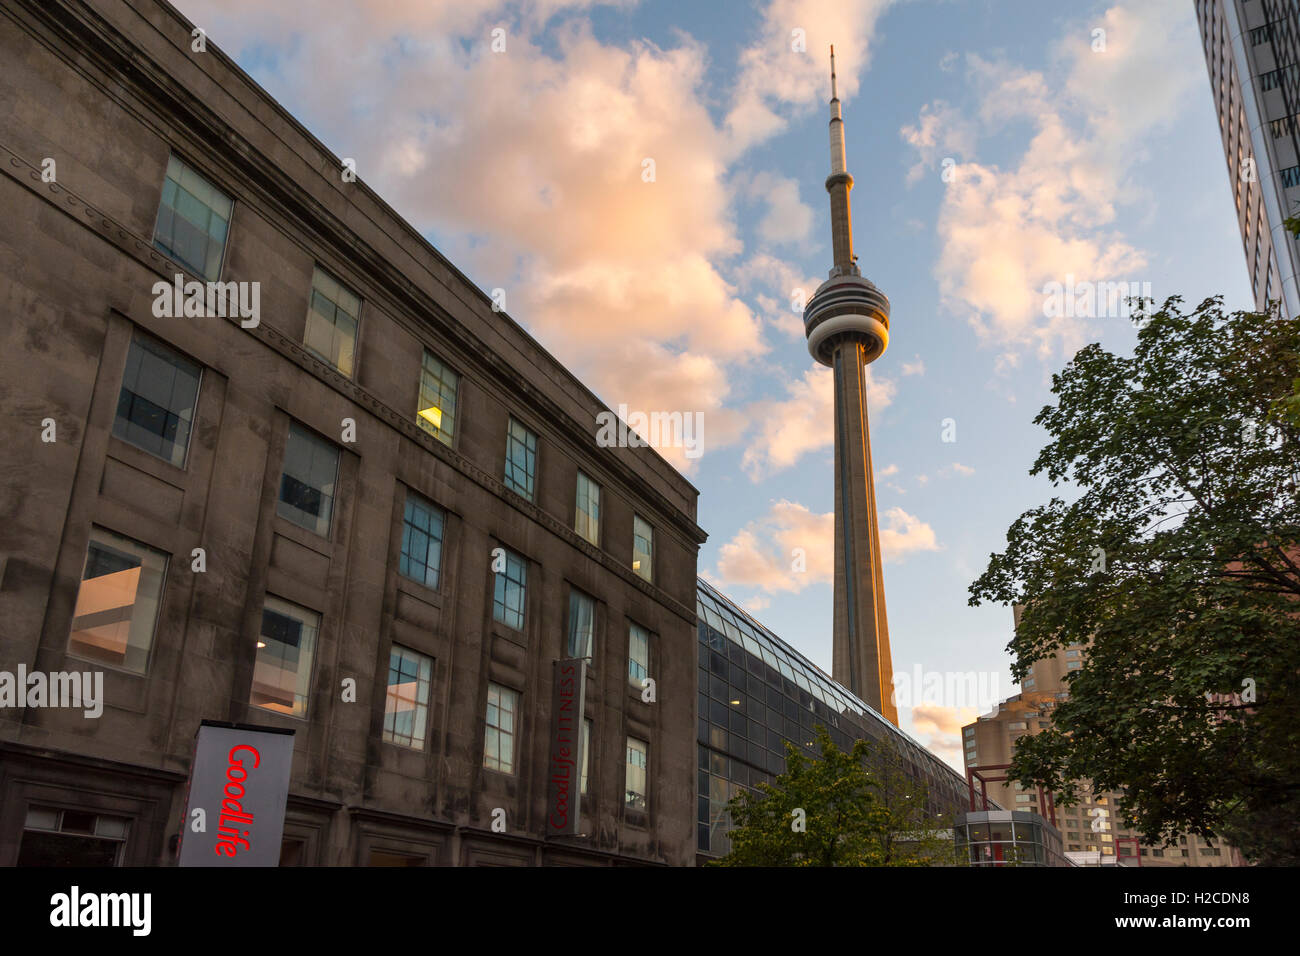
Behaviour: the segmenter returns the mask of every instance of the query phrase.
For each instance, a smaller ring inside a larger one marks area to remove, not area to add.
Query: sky
[[[827,195],[829,46],[835,44],[859,267],[891,300],[890,348],[868,369],[870,418],[892,653],[903,728],[960,769],[959,727],[1018,689],[1010,680],[1011,609],[968,606],[968,589],[1020,513],[1062,492],[1028,471],[1048,436],[1032,419],[1050,399],[1051,375],[1090,341],[1127,353],[1135,340],[1126,308],[1054,309],[1052,289],[1121,282],[1129,293],[1191,301],[1222,293],[1229,309],[1253,306],[1192,0],[1070,0],[692,0],[303,0],[172,0],[178,8],[381,196],[482,289],[502,291],[506,311],[613,408],[701,415],[703,454],[690,458],[680,443],[659,448],[699,488],[700,573],[829,673],[832,647],[833,425],[831,374],[808,357],[800,311],[832,266]]]

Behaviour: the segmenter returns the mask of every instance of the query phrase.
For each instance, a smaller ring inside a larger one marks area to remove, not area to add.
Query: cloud
[[[704,80],[709,51],[687,35],[678,33],[669,49],[641,41],[607,45],[595,37],[585,15],[592,7],[627,4],[574,0],[521,4],[480,0],[454,4],[393,0],[315,2],[303,7],[238,0],[180,0],[184,12],[239,61],[254,66],[259,79],[338,154],[356,158],[359,176],[416,227],[439,238],[440,250],[485,287],[505,290],[507,310],[608,404],[652,411],[703,410],[711,426],[707,448],[715,448],[742,432],[736,410],[727,408],[734,374],[767,351],[763,322],[725,273],[744,248],[734,216],[732,139],[711,115]],[[768,175],[764,195],[770,205],[759,231],[771,241],[791,241],[807,230],[795,182]],[[677,467],[692,467],[676,448],[659,449]],[[505,29],[505,51],[493,53],[491,30]],[[643,178],[646,158],[654,161],[653,181]]]
[[[953,180],[946,184],[937,227],[941,250],[935,269],[944,306],[970,322],[983,338],[1006,354],[1034,351],[1041,356],[1077,348],[1093,333],[1085,319],[1045,316],[1043,288],[1072,274],[1083,281],[1130,280],[1148,264],[1145,254],[1124,238],[1118,209],[1144,199],[1130,178],[1134,165],[1148,155],[1142,141],[1177,118],[1187,95],[1204,77],[1203,67],[1184,54],[1196,43],[1194,22],[1180,0],[1144,0],[1111,6],[1098,21],[1108,37],[1105,52],[1092,51],[1091,24],[1073,24],[1053,50],[1050,74],[967,55],[966,79],[975,91],[977,131],[985,135],[1028,124],[1032,135],[1021,156],[1006,166],[971,160],[957,164]],[[936,101],[923,108],[916,123],[900,131],[917,152],[919,167],[931,166],[941,151],[967,145],[969,128],[945,101]]]
[[[946,707],[938,704],[922,703],[911,707],[910,714],[913,730],[929,750],[960,770],[964,768],[961,728],[977,719],[978,707]]]
[[[880,470],[877,474],[878,477],[887,477],[899,473],[899,468],[897,464],[891,464]]]
[[[916,552],[941,550],[932,526],[896,506],[883,512],[880,529],[880,540],[883,562],[888,563],[897,563]]]
[[[760,172],[749,180],[744,191],[753,198],[762,200],[767,205],[767,211],[757,225],[756,230],[761,239],[770,244],[786,244],[804,241],[810,236],[814,218],[812,209],[800,199],[798,182],[791,178],[781,177],[768,172]]]
[[[927,169],[934,169],[944,157],[956,161],[974,154],[977,132],[976,125],[963,111],[940,99],[922,106],[916,125],[905,125],[900,131],[901,138],[918,152],[919,159],[908,171],[905,182],[910,186],[922,177]]]
[[[925,367],[924,363],[918,355],[913,362],[904,362],[901,367],[901,374],[904,376],[919,375],[923,375],[925,371]]]
[[[783,499],[772,503],[765,514],[747,524],[719,549],[716,570],[704,576],[724,589],[741,588],[759,590],[768,594],[783,592],[796,593],[813,584],[832,582],[834,568],[834,512],[816,513],[799,503]],[[934,531],[927,523],[895,506],[883,512],[880,530],[882,561],[897,564],[913,553],[940,550]]]
[[[836,67],[840,99],[850,99],[858,89],[860,76],[867,66],[877,22],[892,0],[773,0],[766,6],[759,34],[740,55],[740,70],[725,123],[731,154],[737,154],[785,129],[791,117],[829,100],[829,45],[837,44]],[[799,41],[803,50],[793,49]]]
[[[746,408],[746,415],[754,425],[755,433],[750,436],[740,465],[756,481],[772,473],[791,466],[808,453],[834,446],[834,384],[831,369],[816,363],[786,387],[787,398],[755,402]],[[893,381],[875,378],[870,367],[866,369],[867,402],[871,409],[878,410],[889,406],[897,389]]]
[[[773,503],[766,514],[745,526],[729,541],[719,548],[716,576],[722,586],[758,589],[767,593],[800,591],[814,583],[830,581],[833,574],[834,513],[817,514],[798,503],[782,499]]]

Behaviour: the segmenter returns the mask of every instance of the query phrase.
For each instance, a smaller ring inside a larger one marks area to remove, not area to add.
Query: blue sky
[[[268,5],[258,0],[178,0],[179,8],[338,155],[356,158],[359,175],[484,289],[505,289],[508,311],[612,406],[704,414],[704,457],[661,449],[700,489],[699,522],[710,535],[700,570],[829,672],[831,643],[831,422],[829,378],[809,360],[792,294],[810,295],[829,267],[826,46],[837,45],[859,267],[892,299],[891,347],[872,368],[871,417],[894,669],[986,673],[986,686],[1009,696],[1010,609],[967,607],[967,589],[1018,514],[1051,496],[1050,484],[1027,475],[1045,436],[1031,421],[1049,397],[1050,375],[1088,341],[1128,351],[1133,333],[1125,316],[1046,317],[1043,289],[1051,281],[1149,283],[1153,297],[1225,295],[1229,307],[1249,308],[1252,300],[1191,0],[1064,4],[1011,0],[781,0],[747,3],[462,0],[454,4],[399,0]],[[976,701],[939,697],[900,711],[904,726],[958,766],[957,727],[974,716]],[[808,552],[807,572],[791,571],[791,549]],[[944,419],[955,423],[956,441],[942,441]]]

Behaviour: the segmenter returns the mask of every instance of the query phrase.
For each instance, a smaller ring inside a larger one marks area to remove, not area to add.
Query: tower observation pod
[[[847,170],[844,131],[832,46],[829,138],[832,170],[825,182],[830,202],[834,263],[828,278],[805,305],[804,320],[809,352],[816,361],[833,369],[835,410],[835,519],[833,677],[897,726],[897,711],[893,699],[892,676],[868,421],[865,368],[884,353],[889,343],[889,300],[872,282],[861,275],[853,252],[850,195],[854,180]]]

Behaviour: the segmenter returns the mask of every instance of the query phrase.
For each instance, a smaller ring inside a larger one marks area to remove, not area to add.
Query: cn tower
[[[833,369],[835,412],[835,515],[833,677],[897,726],[897,710],[893,700],[892,676],[868,421],[865,368],[884,353],[889,343],[889,300],[873,283],[861,275],[853,252],[850,201],[853,177],[847,173],[843,121],[837,93],[833,46],[831,56],[830,141],[831,173],[824,183],[830,198],[834,263],[828,277],[805,306],[804,321],[809,351],[815,360]]]

